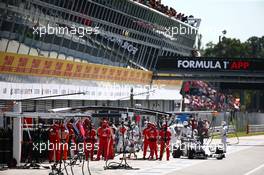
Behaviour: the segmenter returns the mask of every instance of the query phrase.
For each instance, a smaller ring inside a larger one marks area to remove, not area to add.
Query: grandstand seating
[[[181,92],[184,96],[187,102],[187,107],[192,110],[212,110],[223,111],[228,109],[232,109],[234,108],[235,98],[231,95],[224,95],[226,94],[220,92],[212,85],[206,82],[202,81],[188,81],[183,84],[182,92],[181,90]]]
[[[174,18],[183,22],[186,22],[187,24],[188,20],[188,16],[184,14],[184,13],[177,12],[174,8],[170,7],[170,8],[167,6],[161,3],[161,0],[132,0],[138,2],[147,6],[165,14],[169,16],[170,17],[174,17]],[[189,17],[192,18],[194,17],[191,14]]]

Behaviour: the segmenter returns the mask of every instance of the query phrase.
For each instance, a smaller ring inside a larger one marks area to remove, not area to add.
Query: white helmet
[[[183,126],[188,126],[188,122],[186,121],[184,121],[183,124]]]
[[[222,121],[222,126],[225,126],[226,124],[226,122],[224,121]]]
[[[198,135],[198,130],[196,129],[193,130],[194,135]]]

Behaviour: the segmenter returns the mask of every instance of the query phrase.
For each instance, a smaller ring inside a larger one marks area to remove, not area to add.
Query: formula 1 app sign
[[[228,59],[230,60],[222,59],[217,60],[215,59],[177,59],[176,64],[176,68],[179,70],[183,70],[202,71],[206,70],[225,71],[264,71],[264,61],[260,62],[256,62],[252,60],[234,60]]]

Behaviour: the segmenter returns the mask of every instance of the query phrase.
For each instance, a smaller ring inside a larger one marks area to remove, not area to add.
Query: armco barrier
[[[247,133],[262,132],[264,132],[264,124],[260,125],[248,125],[247,128]]]

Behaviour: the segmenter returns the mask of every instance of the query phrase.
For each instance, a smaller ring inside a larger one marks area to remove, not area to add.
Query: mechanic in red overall
[[[114,147],[115,143],[115,136],[114,132],[115,133],[112,123],[108,123],[107,127],[110,129],[110,133],[109,144],[107,150],[108,150],[107,155],[107,159],[110,160],[108,159],[113,159],[115,155]]]
[[[59,124],[55,123],[50,129],[49,134],[49,143],[50,141],[49,150],[49,161],[51,162],[56,161],[57,163],[60,159],[60,154],[61,156],[59,148],[60,139],[59,132],[60,128]]]
[[[167,161],[169,160],[170,154],[170,149],[169,149],[171,137],[171,133],[168,129],[167,125],[165,124],[163,124],[162,128],[159,133],[160,139],[160,158],[158,159],[162,160],[164,149],[166,148]]]
[[[60,155],[62,152],[62,160],[67,160],[68,156],[68,152],[69,146],[68,144],[69,140],[69,132],[63,124],[60,124],[60,128],[59,133],[60,140],[62,144],[60,146]]]
[[[157,148],[157,142],[158,132],[156,128],[155,124],[151,124],[151,126],[147,133],[147,137],[149,138],[148,141],[149,139],[150,155],[149,160],[153,160],[154,156],[154,153],[157,160],[158,159]]]
[[[149,131],[151,127],[151,123],[149,122],[148,121],[147,126],[143,131],[144,142],[143,143],[143,159],[146,159],[146,153],[149,146],[149,144],[148,131]]]
[[[107,160],[110,158],[108,157],[109,153],[110,140],[111,134],[111,130],[108,126],[108,122],[105,120],[104,120],[101,125],[102,126],[98,128],[97,133],[99,140],[99,148],[97,152],[97,159],[95,160],[100,160],[101,155],[103,156],[105,160]]]
[[[93,127],[92,123],[89,119],[85,119],[84,123],[83,124],[84,129],[85,133],[85,137],[84,135],[85,141],[84,139],[85,147],[84,145],[85,149],[85,153],[86,159],[87,161],[90,156],[90,158],[91,161],[95,160],[93,158],[94,152],[94,148],[96,141],[96,131]]]
[[[71,121],[68,121],[66,125],[68,130],[69,139],[68,140],[68,144],[70,148],[72,144],[76,144],[76,139],[72,123]],[[74,152],[77,150],[70,150],[69,156],[72,157],[74,156]]]

